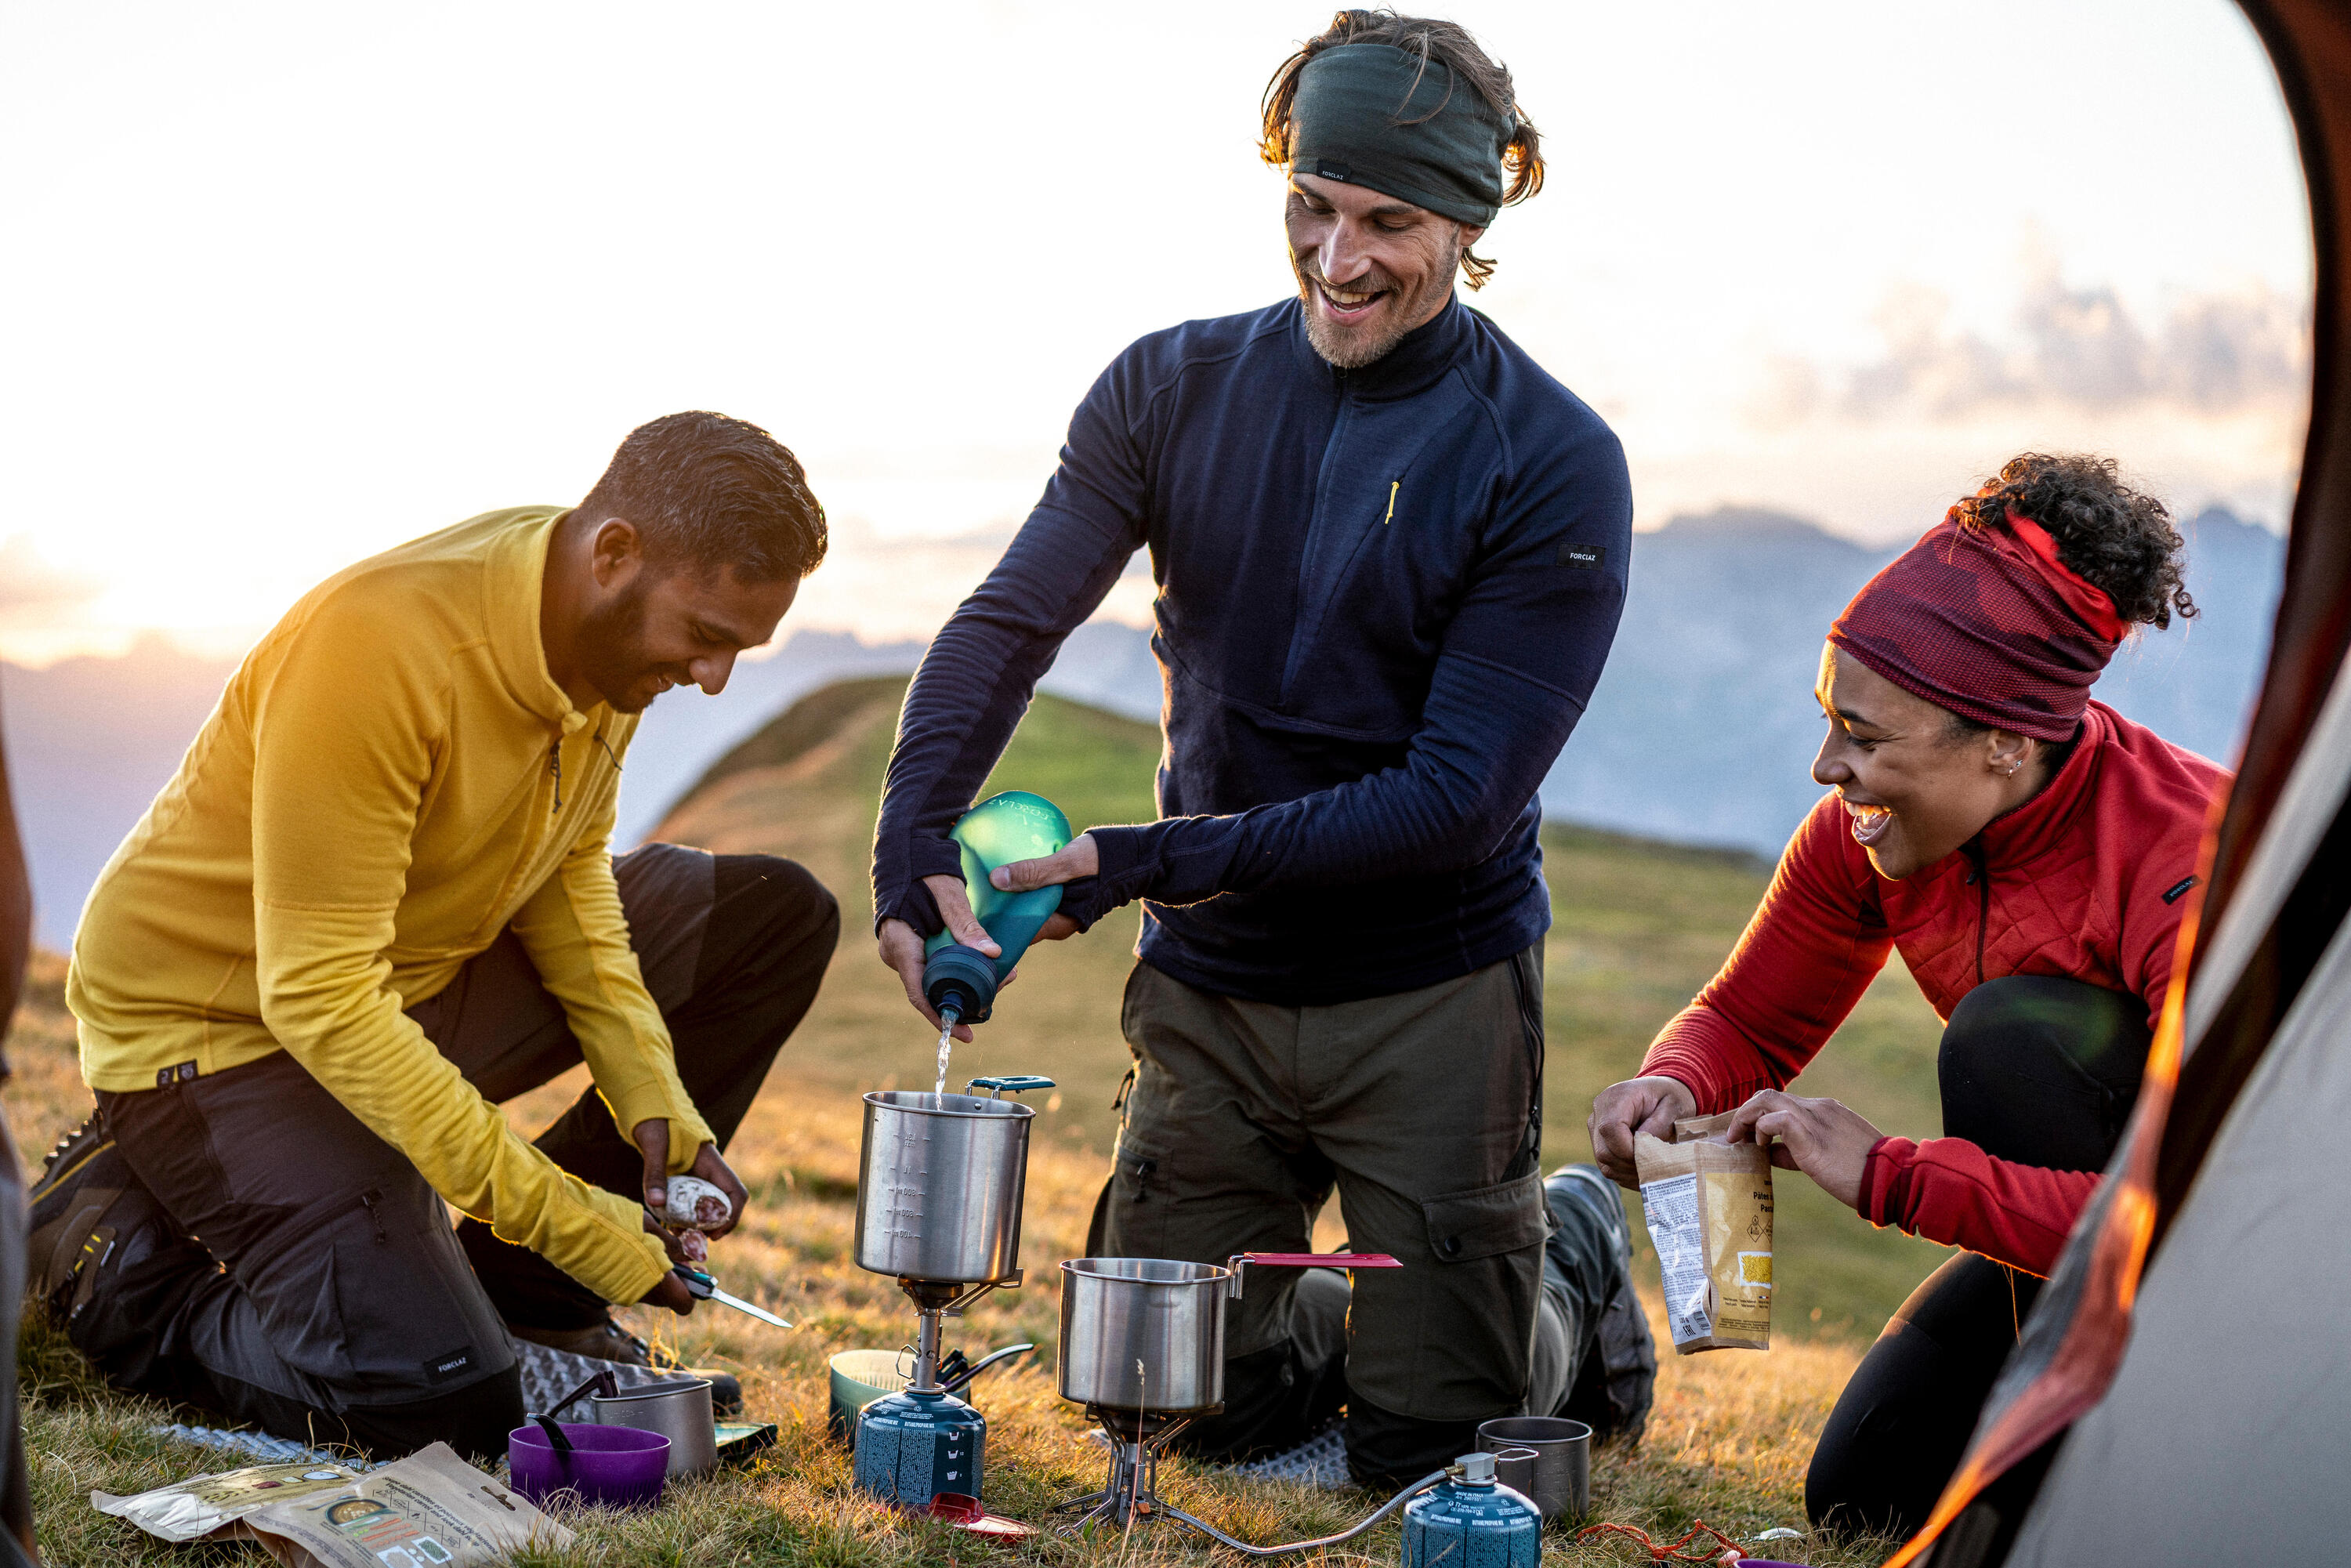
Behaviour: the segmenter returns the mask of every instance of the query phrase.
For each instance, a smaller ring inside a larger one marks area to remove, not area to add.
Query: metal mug
[[[1061,1396],[1083,1406],[1174,1414],[1210,1409],[1221,1404],[1224,1364],[1224,1303],[1232,1270],[1215,1265],[1149,1259],[1096,1258],[1063,1261],[1058,1375]]]
[[[1498,1471],[1505,1484],[1527,1495],[1548,1521],[1560,1518],[1580,1518],[1589,1510],[1589,1452],[1592,1429],[1583,1423],[1561,1417],[1517,1416],[1486,1420],[1477,1429],[1477,1448],[1498,1456]],[[1522,1460],[1514,1457],[1520,1450],[1532,1456]]]
[[[866,1093],[855,1234],[855,1260],[861,1268],[887,1276],[932,1281],[976,1283],[1010,1279],[1018,1273],[1020,1218],[1032,1108],[1009,1099],[891,1090]]]
[[[711,1382],[699,1378],[679,1378],[625,1387],[614,1397],[596,1396],[591,1400],[596,1423],[609,1427],[624,1427],[660,1434],[669,1439],[667,1477],[673,1479],[704,1474],[716,1469],[718,1461]]]

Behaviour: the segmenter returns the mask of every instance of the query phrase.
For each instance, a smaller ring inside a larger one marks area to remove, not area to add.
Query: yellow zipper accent
[[[1392,481],[1387,511],[1383,520],[1384,527],[1392,521],[1395,502],[1401,480]]]

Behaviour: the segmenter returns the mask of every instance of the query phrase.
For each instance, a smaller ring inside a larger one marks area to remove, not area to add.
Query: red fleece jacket
[[[1731,1109],[1762,1088],[1783,1088],[1813,1059],[1896,948],[1941,1019],[1980,982],[2011,975],[2067,977],[2144,998],[2152,1029],[2169,982],[2179,926],[2210,804],[2230,784],[2228,772],[2092,701],[2080,743],[2057,778],[2034,800],[1991,824],[1964,849],[1898,883],[1879,877],[1850,834],[1848,816],[1833,792],[1810,812],[1785,851],[1766,895],[1719,974],[1653,1042],[1641,1072],[1673,1077],[1691,1088],[1701,1114]],[[1884,1138],[1871,1149],[1859,1208],[1868,1219],[2045,1275],[2100,1177],[1999,1161],[1964,1140]]]

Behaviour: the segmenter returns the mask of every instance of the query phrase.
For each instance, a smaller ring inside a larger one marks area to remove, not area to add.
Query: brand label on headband
[[[1351,177],[1351,166],[1345,163],[1324,161],[1317,161],[1313,172],[1320,177],[1346,183]]]

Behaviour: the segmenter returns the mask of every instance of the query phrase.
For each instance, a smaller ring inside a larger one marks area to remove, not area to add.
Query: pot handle
[[[1007,1094],[1017,1095],[1026,1092],[1057,1087],[1055,1081],[1046,1077],[1031,1075],[1010,1075],[976,1078],[967,1082],[967,1091],[983,1089],[989,1091],[991,1098],[1000,1098]]]
[[[1369,1268],[1401,1268],[1401,1262],[1390,1254],[1353,1252],[1323,1254],[1312,1253],[1246,1252],[1231,1255],[1227,1263],[1231,1275],[1227,1292],[1229,1299],[1240,1299],[1243,1293],[1245,1266],[1251,1263],[1273,1267],[1329,1267],[1351,1270]]]

